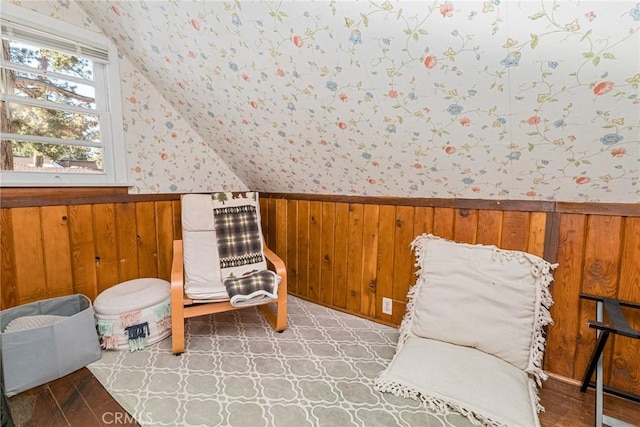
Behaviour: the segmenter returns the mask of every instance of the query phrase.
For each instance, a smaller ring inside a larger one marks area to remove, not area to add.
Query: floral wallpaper
[[[126,57],[121,57],[120,62],[121,86],[123,101],[123,123],[127,156],[128,178],[132,185],[130,193],[210,192],[223,190],[232,191],[245,191],[247,187],[191,126],[157,91],[141,72],[136,69]],[[76,4],[67,0],[47,1],[14,1],[13,3],[91,30],[101,32]]]
[[[205,186],[212,179],[238,185],[228,174],[235,173],[246,187],[259,191],[418,197],[622,202],[640,203],[640,4],[636,1],[457,1],[161,1],[82,1],[74,2],[98,28],[111,37],[134,67],[123,67],[125,119],[132,171],[141,192],[181,191],[185,187],[167,188],[169,181]],[[214,172],[214,177],[204,177],[204,172],[221,167],[220,159],[234,172]],[[48,1],[63,12],[69,1]],[[159,94],[169,105],[154,102]]]
[[[124,116],[123,121],[129,170],[128,174],[129,180],[135,184],[130,193],[147,193],[237,191],[244,191],[249,189],[179,113],[169,105],[149,82],[128,60],[123,58],[121,64]]]

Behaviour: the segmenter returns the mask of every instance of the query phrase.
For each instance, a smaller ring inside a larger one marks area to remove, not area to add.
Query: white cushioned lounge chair
[[[544,327],[552,322],[549,311],[552,301],[548,287],[552,280],[552,270],[557,266],[526,252],[502,250],[494,246],[474,245],[453,242],[431,235],[421,235],[411,244],[416,253],[419,270],[416,284],[409,290],[407,311],[401,325],[396,353],[389,365],[375,380],[375,388],[380,391],[420,400],[431,410],[445,414],[454,413],[463,414],[473,425],[539,427],[538,412],[543,409],[539,403],[537,388],[546,377],[542,367],[545,339]]]

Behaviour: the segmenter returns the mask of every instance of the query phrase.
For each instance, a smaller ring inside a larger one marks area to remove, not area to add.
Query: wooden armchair
[[[231,193],[191,194],[182,196],[182,217],[183,239],[174,241],[171,277],[172,347],[174,355],[185,351],[185,319],[198,316],[229,311],[247,307],[259,306],[273,328],[280,333],[286,328],[287,304],[287,278],[285,264],[274,252],[267,248],[262,237],[257,193],[249,192],[235,197]]]

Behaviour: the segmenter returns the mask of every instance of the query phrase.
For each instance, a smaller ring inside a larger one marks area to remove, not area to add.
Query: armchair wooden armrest
[[[186,297],[184,294],[184,276],[183,253],[183,247],[182,240],[175,240],[173,243],[173,257],[171,271],[171,306],[172,316],[171,320],[172,328],[172,349],[174,354],[179,354],[183,352],[185,347],[184,336],[185,331],[184,318],[184,306]]]
[[[283,260],[274,252],[265,245],[267,244],[263,244],[263,252],[267,260],[272,266],[276,273],[280,276],[281,280],[278,286],[278,294],[276,311],[275,312],[267,305],[261,305],[260,308],[263,312],[269,322],[276,331],[281,332],[286,328],[287,300],[287,271]]]

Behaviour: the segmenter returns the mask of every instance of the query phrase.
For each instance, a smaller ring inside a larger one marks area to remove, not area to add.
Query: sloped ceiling
[[[258,191],[421,197],[629,202],[640,202],[640,5],[633,1],[590,2],[546,1],[305,1],[301,2],[235,1],[99,1],[76,2],[92,21],[117,44],[120,51],[247,186]]]

